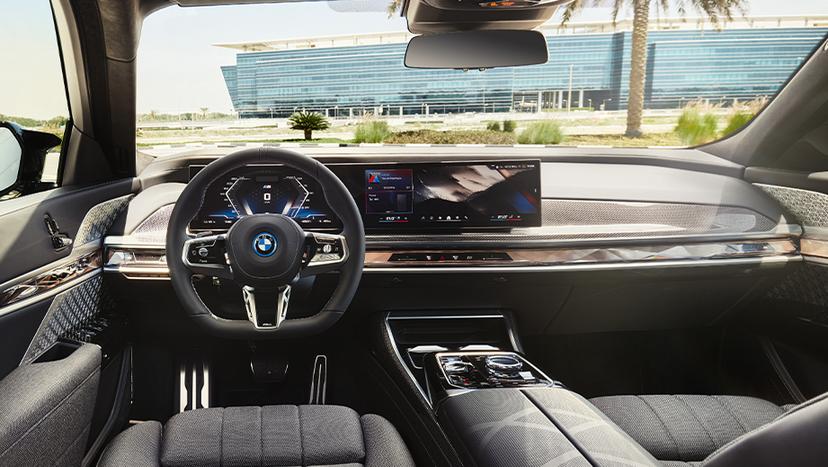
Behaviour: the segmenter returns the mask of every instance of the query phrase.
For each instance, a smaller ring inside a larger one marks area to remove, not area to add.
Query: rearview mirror
[[[405,66],[411,68],[448,69],[485,69],[489,68],[519,66],[545,63],[548,59],[546,39],[540,32],[529,30],[481,30],[431,34],[414,37],[409,41],[405,56]]]
[[[4,194],[14,187],[19,178],[23,151],[22,143],[19,136],[19,132],[10,124],[0,124],[0,194]]]

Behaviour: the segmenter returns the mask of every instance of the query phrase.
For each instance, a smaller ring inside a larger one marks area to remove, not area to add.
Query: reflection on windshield
[[[203,107],[176,112],[150,110],[138,114],[138,147],[148,148],[189,144],[246,143],[332,143],[541,145],[660,146],[693,146],[724,137],[742,128],[768,101],[828,33],[828,16],[741,17],[725,22],[723,18],[651,18],[646,39],[642,76],[635,76],[636,46],[632,33],[634,20],[587,22],[553,20],[540,28],[547,38],[550,60],[542,65],[474,71],[406,69],[402,63],[409,32],[399,32],[215,43],[209,45],[232,53],[233,63],[214,65],[221,73],[221,93],[226,93],[231,109]]]

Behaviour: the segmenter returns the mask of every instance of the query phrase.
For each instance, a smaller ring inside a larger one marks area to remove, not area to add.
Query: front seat
[[[359,415],[352,409],[339,406],[317,405],[298,406],[278,405],[279,406],[211,408],[188,411],[173,416],[163,427],[159,422],[151,421],[134,425],[116,437],[105,450],[98,464],[101,467],[155,466],[174,467],[231,466],[242,467],[265,466],[320,466],[325,465],[379,467],[414,466],[410,453],[397,431],[388,421],[377,415]]]
[[[828,453],[828,392],[800,405],[779,406],[761,399],[736,396],[676,395],[615,396],[593,398],[589,401],[664,465],[669,467],[692,466],[718,467],[723,466],[750,466],[754,467],[788,465],[793,466],[823,465]]]

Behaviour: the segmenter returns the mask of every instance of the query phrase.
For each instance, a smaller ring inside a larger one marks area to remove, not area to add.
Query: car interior
[[[818,466],[828,457],[828,85],[828,40],[820,43],[763,111],[740,131],[719,141],[693,148],[382,146],[251,147],[218,146],[161,158],[136,155],[136,58],[144,19],[163,9],[257,2],[248,0],[51,0],[71,116],[60,148],[59,185],[41,186],[45,154],[61,140],[8,122],[0,124],[0,151],[13,152],[17,177],[3,169],[0,178],[21,195],[0,201],[0,465],[19,466],[715,466]],[[567,0],[515,2],[515,8],[486,8],[484,2],[407,0],[401,9],[413,35],[406,61],[408,67],[471,69],[541,63],[547,58],[532,29],[550,18]],[[314,214],[299,219],[287,214],[297,204]]]

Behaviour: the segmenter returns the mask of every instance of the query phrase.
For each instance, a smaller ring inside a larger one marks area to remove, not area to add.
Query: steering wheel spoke
[[[275,288],[256,288],[249,286],[243,286],[242,292],[245,307],[249,321],[258,329],[274,328],[279,328],[286,318],[289,304],[291,289],[291,285],[286,285]]]
[[[315,232],[306,232],[305,237],[305,248],[302,260],[302,268],[300,271],[300,277],[306,277],[332,271],[339,270],[347,260],[349,255],[347,242],[344,235]]]
[[[220,235],[198,236],[190,238],[184,242],[182,254],[182,260],[184,264],[192,273],[226,279],[232,279],[232,273],[227,259],[225,242],[226,238],[225,233]]]

